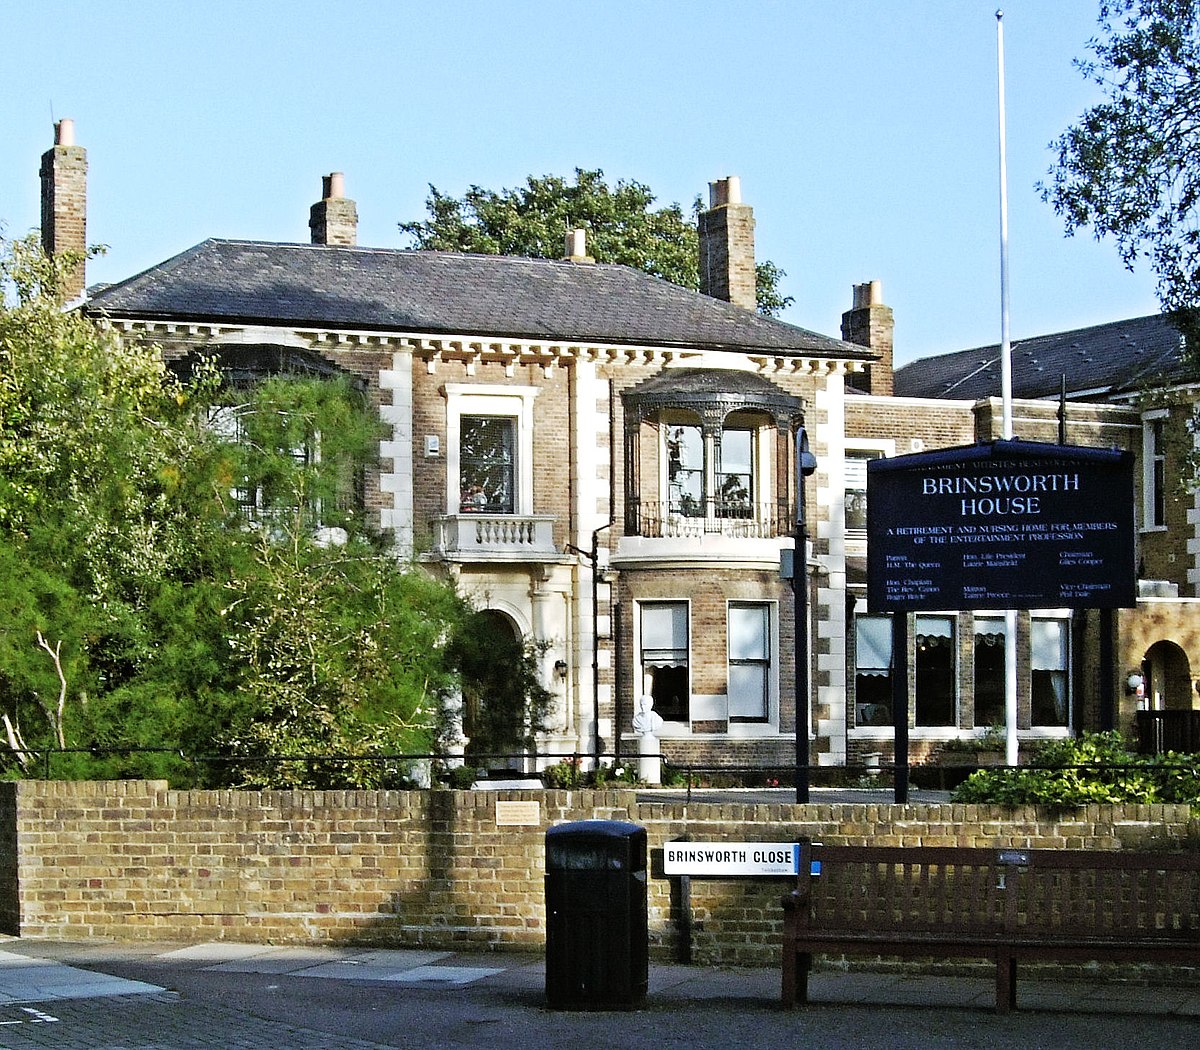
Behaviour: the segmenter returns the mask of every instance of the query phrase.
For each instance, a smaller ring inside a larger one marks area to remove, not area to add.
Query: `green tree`
[[[1078,68],[1102,90],[1105,100],[1089,108],[1056,142],[1057,160],[1040,190],[1063,219],[1068,235],[1090,226],[1097,238],[1112,237],[1127,268],[1148,261],[1158,279],[1158,295],[1165,311],[1190,311],[1200,305],[1200,113],[1200,11],[1197,0],[1102,0],[1099,7],[1099,33],[1088,43],[1093,57],[1075,61]]]
[[[32,237],[16,242],[0,242],[0,286],[8,292],[0,311],[0,531],[54,543],[76,573],[73,583],[89,593],[121,601],[123,591],[154,580],[187,556],[195,540],[195,524],[186,468],[206,442],[189,404],[195,392],[177,382],[165,368],[158,348],[126,344],[113,332],[59,306],[59,285],[73,258],[46,259]]]
[[[375,458],[384,427],[346,377],[318,379],[285,374],[266,378],[250,386],[224,388],[207,411],[211,427],[225,439],[219,471],[223,487],[218,490],[226,511],[241,515],[242,519],[277,534],[310,532],[319,528],[339,528],[354,536],[367,527],[363,511],[363,471]]]
[[[466,610],[451,590],[361,539],[338,547],[321,547],[300,536],[276,543],[263,536],[250,570],[230,582],[223,617],[229,645],[241,670],[236,688],[238,702],[231,705],[215,741],[223,751],[246,760],[257,756],[396,755],[431,752],[443,699],[457,681],[443,640],[461,622]],[[229,772],[236,782],[284,786],[393,786],[407,774],[407,763],[297,761],[278,764],[235,763]]]
[[[157,350],[124,344],[113,332],[61,307],[60,285],[75,256],[47,259],[34,238],[0,242],[0,544],[9,567],[0,573],[0,646],[4,650],[0,678],[0,715],[6,719],[6,740],[35,746],[77,743],[87,716],[88,701],[123,685],[155,650],[158,639],[148,629],[141,612],[166,580],[199,564],[199,551],[212,546],[200,509],[211,503],[192,491],[193,465],[210,443],[195,420],[191,401],[197,389],[181,385],[168,373]]]
[[[383,539],[372,535],[354,501],[354,487],[378,446],[378,423],[349,383],[280,376],[247,390],[226,387],[212,367],[201,367],[186,384],[167,371],[157,348],[125,343],[112,331],[60,306],[58,284],[70,258],[47,260],[34,241],[0,242],[0,664],[0,731],[11,776],[35,767],[33,752],[96,747],[104,754],[58,756],[54,776],[167,776],[177,783],[392,783],[399,768],[286,765],[267,775],[249,758],[275,754],[427,752],[436,728],[438,702],[458,681],[445,644],[467,611],[452,590],[401,563]],[[192,770],[176,751],[224,753],[237,763]],[[331,522],[344,532],[338,543],[326,528]],[[131,749],[164,748],[149,757]],[[219,425],[232,412],[236,428]]]
[[[599,262],[627,265],[692,290],[699,288],[698,241],[695,218],[701,206],[697,197],[689,218],[678,203],[653,208],[656,199],[650,188],[640,182],[619,180],[610,189],[601,170],[576,169],[573,182],[559,176],[528,177],[524,186],[497,192],[473,184],[460,200],[431,186],[426,208],[429,219],[398,224],[417,249],[508,255],[553,259],[562,257],[566,232],[579,228],[588,230],[588,253]],[[757,264],[757,309],[766,316],[775,316],[793,301],[778,290],[785,272],[769,261]]]

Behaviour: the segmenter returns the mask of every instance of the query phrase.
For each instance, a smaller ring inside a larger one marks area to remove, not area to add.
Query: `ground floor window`
[[[856,724],[860,726],[886,726],[892,724],[892,624],[890,616],[874,615],[859,615],[855,621],[855,704]]]
[[[689,721],[689,650],[688,605],[684,601],[644,602],[640,607],[640,634],[643,680],[653,700],[655,710],[664,720],[682,722]]]
[[[956,724],[955,712],[956,698],[956,664],[954,618],[946,616],[917,616],[915,626],[915,720],[917,726],[951,726]]]
[[[1004,724],[1005,719],[1006,631],[1004,617],[976,616],[974,626],[974,725],[978,728]]]
[[[763,722],[769,720],[771,653],[770,604],[755,602],[736,602],[729,605],[727,629],[728,637],[728,712],[730,721]]]
[[[1067,727],[1070,723],[1069,666],[1069,621],[1061,618],[1049,619],[1034,618],[1031,622],[1031,657],[1030,661],[1031,687],[1031,721],[1033,726]]]

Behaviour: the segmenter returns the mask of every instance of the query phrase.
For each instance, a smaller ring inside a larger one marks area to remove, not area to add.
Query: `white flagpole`
[[[1008,224],[1003,12],[999,9],[996,13],[997,32],[1000,216],[1001,374],[1002,414],[1002,436],[1006,441],[1013,438],[1011,350],[1009,330],[1008,245]],[[1005,687],[1006,765],[1016,766],[1019,759],[1017,724],[1016,611],[1010,609],[1005,612]]]

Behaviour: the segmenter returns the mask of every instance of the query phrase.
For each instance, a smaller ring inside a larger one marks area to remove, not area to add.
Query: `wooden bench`
[[[978,958],[994,962],[997,1012],[1016,1008],[1017,963],[1028,960],[1064,962],[1146,962],[1200,966],[1200,854],[1037,849],[844,846],[802,843],[797,888],[784,899],[783,1006],[807,1001],[808,976],[815,954],[912,958]]]

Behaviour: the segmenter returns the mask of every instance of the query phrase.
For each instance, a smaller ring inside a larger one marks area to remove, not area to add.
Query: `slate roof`
[[[1166,385],[1187,379],[1180,333],[1164,315],[1158,314],[1012,342],[1011,352],[1013,396],[1019,398],[1057,398],[1065,374],[1068,397],[1078,400],[1106,400],[1150,386]],[[975,400],[1001,394],[999,345],[994,345],[925,358],[902,366],[894,373],[895,393],[902,396]]]
[[[864,348],[802,329],[688,290],[624,266],[467,254],[210,239],[136,276],[93,292],[87,311],[125,319],[308,326],[326,328],[626,345],[681,346],[872,360],[875,356]]]

